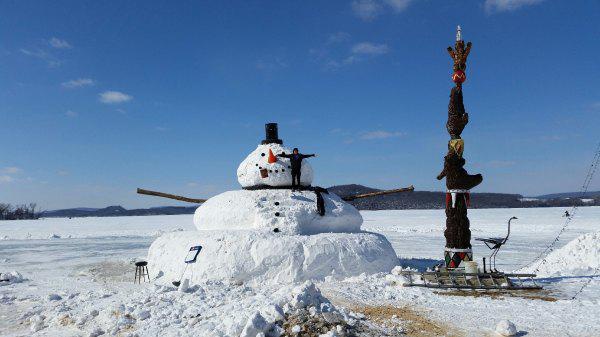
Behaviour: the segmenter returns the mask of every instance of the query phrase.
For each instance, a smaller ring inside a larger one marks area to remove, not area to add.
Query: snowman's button
[[[285,169],[282,169],[282,172],[285,172]]]
[[[280,214],[281,213],[277,212],[276,211],[275,216],[279,217],[277,216],[280,216]]]
[[[273,203],[277,206],[281,204],[278,202]]]
[[[278,170],[275,170],[275,173],[278,173]]]

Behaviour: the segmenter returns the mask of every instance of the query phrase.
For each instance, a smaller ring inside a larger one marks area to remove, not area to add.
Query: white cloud
[[[124,93],[117,91],[106,91],[104,92],[99,94],[99,99],[102,103],[109,104],[116,104],[125,102],[129,101],[134,98],[133,97]]]
[[[65,176],[69,175],[69,171],[65,170],[61,170],[57,171],[57,174],[61,176]]]
[[[191,182],[187,183],[187,186],[190,187],[197,187],[198,185],[198,183],[194,182]]]
[[[71,110],[67,110],[65,113],[66,116],[71,118],[75,118],[75,117],[79,116],[79,113]]]
[[[545,0],[486,0],[484,4],[485,11],[489,13],[500,12],[513,11],[518,9],[522,7],[536,4],[540,3]]]
[[[11,177],[7,175],[0,175],[0,183],[9,183],[13,181],[15,180]]]
[[[23,171],[21,168],[12,166],[14,167],[4,167],[0,172],[8,174],[15,174],[19,173]]]
[[[46,62],[49,67],[54,68],[60,66],[62,62],[53,56],[49,54],[45,51],[40,49],[34,50],[27,49],[21,48],[20,51],[22,54],[40,59]]]
[[[96,83],[93,79],[87,78],[78,78],[80,79],[75,79],[64,82],[61,85],[66,88],[76,88],[88,86],[92,86]]]
[[[412,1],[413,0],[384,0],[385,3],[389,6],[396,12],[401,12],[407,8],[408,6]]]
[[[48,55],[45,51],[41,50],[32,51],[32,50],[22,48],[21,47],[20,52],[26,55],[35,57],[45,59]]]
[[[65,40],[54,37],[52,37],[48,42],[53,48],[62,49],[69,49],[73,47]]]
[[[327,59],[325,66],[326,69],[335,70],[347,66],[358,63],[364,60],[368,57],[373,57],[385,54],[389,52],[388,46],[384,44],[376,44],[368,42],[363,42],[354,45],[351,49],[351,55],[346,57],[341,60]]]
[[[386,54],[389,50],[388,46],[385,44],[376,44],[368,42],[364,42],[356,44],[352,47],[352,53],[356,54],[379,55]]]
[[[405,135],[405,133],[397,131],[393,132],[382,130],[375,130],[373,131],[364,132],[360,135],[360,139],[367,140],[385,139],[390,138],[400,137]]]
[[[380,15],[385,12],[386,9],[391,9],[394,13],[399,13],[405,10],[412,1],[413,0],[354,0],[351,4],[352,10],[356,16],[365,21],[371,21]]]
[[[371,21],[377,17],[382,11],[382,6],[378,1],[372,0],[354,0],[351,4],[352,9],[355,15],[361,19],[365,21]]]
[[[350,34],[341,31],[329,35],[327,42],[329,44],[338,43],[342,42],[347,41],[350,39]]]

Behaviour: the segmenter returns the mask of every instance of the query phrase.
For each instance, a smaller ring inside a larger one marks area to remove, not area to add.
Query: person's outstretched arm
[[[306,158],[312,157],[316,157],[316,155],[314,154],[310,154],[304,155],[303,153],[302,157],[303,159]]]
[[[291,155],[286,154],[283,152],[279,154],[278,157],[290,158]]]

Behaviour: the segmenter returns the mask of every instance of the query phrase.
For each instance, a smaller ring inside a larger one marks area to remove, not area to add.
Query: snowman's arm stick
[[[410,192],[414,191],[414,186],[411,185],[411,186],[404,188],[395,189],[391,190],[387,190],[356,195],[343,197],[342,199],[346,201],[351,201],[360,198],[372,197],[374,196],[391,194],[405,192]]]
[[[138,188],[137,191],[138,194],[150,195],[155,196],[172,199],[186,202],[199,204],[203,203],[207,200],[205,199],[199,199],[189,198],[181,196],[171,194],[160,192],[147,190]]]

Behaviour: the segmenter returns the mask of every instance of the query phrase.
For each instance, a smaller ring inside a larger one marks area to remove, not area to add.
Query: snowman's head
[[[293,152],[288,148],[284,147],[281,140],[277,139],[277,125],[267,124],[267,139],[252,152],[246,158],[239,166],[237,172],[238,180],[242,187],[265,186],[292,186],[291,168],[289,158],[279,157],[281,153],[291,154]],[[313,178],[313,172],[308,160],[303,160],[301,172],[301,185],[311,185]],[[275,134],[269,134],[269,132],[273,132],[273,127]]]

